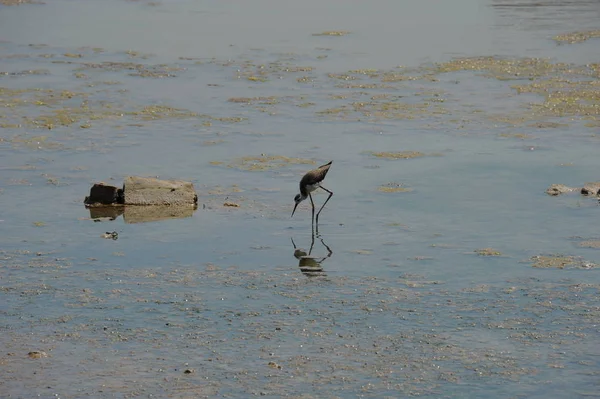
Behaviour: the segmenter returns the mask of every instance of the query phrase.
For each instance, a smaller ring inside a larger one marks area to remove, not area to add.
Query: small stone
[[[547,194],[553,196],[557,196],[561,194],[568,193],[573,191],[576,189],[560,184],[552,184],[546,191]]]
[[[587,182],[581,190],[581,194],[586,195],[597,195],[600,190],[600,182]]]
[[[484,248],[482,249],[478,249],[474,251],[477,254],[481,256],[501,256],[501,252],[498,251],[492,248]]]
[[[117,240],[118,238],[118,233],[115,231],[111,232],[107,232],[102,235],[103,238],[108,239]]]
[[[48,354],[46,352],[42,351],[32,351],[28,353],[28,356],[33,359],[37,359],[46,358],[48,357]]]
[[[271,361],[271,362],[268,363],[268,366],[275,369],[281,369],[282,367],[276,363]]]

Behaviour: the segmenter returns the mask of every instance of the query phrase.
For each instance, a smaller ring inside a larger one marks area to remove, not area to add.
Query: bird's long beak
[[[293,216],[295,211],[299,203],[296,203],[294,207],[293,211],[291,215],[292,218]]]

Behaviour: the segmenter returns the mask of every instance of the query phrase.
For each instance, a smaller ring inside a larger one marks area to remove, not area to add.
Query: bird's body
[[[303,197],[307,197],[309,192],[310,193],[314,191],[321,186],[321,184],[328,172],[332,163],[332,161],[328,163],[310,171],[305,174],[299,183],[300,193]]]
[[[329,163],[322,165],[315,169],[308,171],[302,178],[299,184],[299,189],[300,193],[295,196],[295,206],[292,215],[292,217],[298,204],[307,198],[310,198],[312,206],[313,218],[315,209],[312,199],[311,193],[317,189],[320,188],[328,192],[329,196],[316,215],[316,220],[318,223],[318,217],[321,211],[334,193],[323,187],[322,183],[326,176],[332,164],[332,160]]]

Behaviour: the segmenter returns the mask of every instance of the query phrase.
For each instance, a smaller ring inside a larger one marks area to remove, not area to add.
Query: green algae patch
[[[380,72],[378,69],[368,68],[364,69],[362,69],[350,70],[349,73],[353,74],[369,76],[370,77],[375,77],[379,76]]]
[[[310,66],[283,66],[283,71],[291,73],[310,72],[314,70],[314,67]]]
[[[253,104],[260,104],[273,105],[278,103],[278,98],[274,96],[267,97],[230,97],[227,101],[232,103]]]
[[[158,105],[140,106],[135,104],[126,106],[115,101],[101,101],[97,99],[99,93],[94,91],[84,92],[35,88],[17,89],[12,89],[0,87],[0,117],[3,128],[39,128],[51,130],[56,128],[76,126],[83,129],[90,128],[95,121],[112,121],[128,117],[149,121],[169,118],[176,119],[198,118],[198,114],[185,109],[176,108],[165,105]],[[123,91],[118,91],[116,95],[121,95]],[[210,116],[205,117],[210,120]]]
[[[316,80],[315,79],[309,76],[303,76],[298,78],[295,80],[299,83],[312,83]]]
[[[342,80],[346,81],[359,79],[359,78],[353,75],[354,74],[340,73],[329,73],[327,76],[331,79]]]
[[[50,75],[50,71],[46,69],[32,69],[28,70],[24,70],[16,72],[10,72],[0,71],[0,76],[4,76],[17,77],[35,75],[41,76],[46,75]]]
[[[568,127],[568,125],[564,123],[551,122],[547,121],[549,122],[539,121],[541,122],[535,122],[527,125],[528,127],[532,127],[540,129],[551,129],[564,128]]]
[[[594,38],[600,38],[600,30],[592,30],[586,31],[573,32],[565,34],[558,35],[553,38],[553,40],[560,44],[571,44],[580,43],[588,40]]]
[[[407,74],[404,72],[394,70],[392,71],[388,71],[381,74],[380,78],[382,82],[409,82],[413,81],[424,80],[434,82],[438,80],[433,73],[413,74]]]
[[[216,117],[208,115],[201,115],[201,117],[206,118],[210,120],[217,121],[225,123],[239,123],[247,120],[249,118],[241,117]]]
[[[25,120],[28,124],[35,127],[48,129],[50,130],[60,126],[69,126],[81,120],[83,114],[82,109],[70,108],[64,108],[56,110],[49,114],[40,115],[33,118],[26,117]]]
[[[410,102],[399,101],[401,97],[388,95],[381,96],[371,96],[370,100],[362,101],[355,101],[348,104],[323,110],[317,111],[316,114],[321,116],[328,115],[333,115],[345,119],[350,119],[374,121],[389,120],[410,120],[420,118],[438,117],[449,113],[449,111],[439,104],[432,101]]]
[[[4,110],[0,113],[0,117],[7,119],[6,125],[14,128],[27,127],[50,129],[62,126],[64,127],[79,123],[81,127],[90,127],[90,120],[111,119],[122,117],[122,113],[111,109],[110,103],[91,105],[88,100],[91,94],[66,90],[39,89],[33,88],[14,90],[0,87],[0,109]]]
[[[131,112],[129,114],[137,117],[143,120],[153,120],[169,118],[184,119],[190,118],[194,118],[198,117],[198,114],[185,109],[175,108],[163,105],[153,105],[144,107],[140,110]]]
[[[248,171],[261,171],[282,168],[292,164],[306,164],[311,165],[316,163],[310,159],[294,158],[277,155],[271,156],[261,155],[259,156],[250,156],[238,158],[227,165],[228,167]]]
[[[370,154],[378,158],[393,159],[410,159],[422,157],[426,156],[426,154],[421,152],[415,151],[401,151],[399,152],[370,152]]]
[[[533,80],[541,77],[546,78],[565,79],[569,76],[592,76],[595,72],[595,64],[591,64],[583,66],[565,63],[553,63],[549,59],[541,58],[506,58],[489,56],[482,57],[456,58],[448,62],[436,64],[431,70],[435,74],[463,71],[481,71],[486,72],[483,76],[495,78],[501,80],[525,80],[529,79]]]
[[[550,256],[543,255],[539,255],[531,258],[532,266],[536,268],[555,268],[562,269],[568,267],[575,267],[576,263],[575,257],[571,256],[555,255],[548,255]]]
[[[250,75],[252,76],[247,76],[246,79],[253,82],[266,82],[268,79],[264,76],[260,76]]]
[[[209,63],[225,67],[236,67],[237,72],[232,78],[237,80],[244,79],[251,82],[264,83],[278,79],[282,79],[288,76],[299,79],[293,76],[299,73],[313,72],[314,67],[310,66],[296,65],[290,64],[290,58],[286,57],[267,63],[260,63],[250,60],[236,61],[232,60],[222,61],[212,60]]]
[[[319,33],[315,33],[311,36],[344,36],[349,34],[352,32],[346,31],[324,31]]]
[[[68,107],[52,110],[51,113],[39,115],[34,117],[25,117],[23,118],[27,125],[34,127],[51,130],[60,127],[68,127],[74,124],[79,124],[79,128],[91,128],[91,121],[106,120],[113,120],[121,118],[124,115],[120,112],[108,109],[96,108],[93,109],[85,105],[78,107]]]
[[[76,93],[65,90],[59,90],[35,88],[15,89],[0,87],[0,107],[13,108],[20,106],[27,106],[31,105],[44,106],[57,105],[64,101],[77,97],[84,99],[89,95],[85,93]]]
[[[578,244],[580,247],[589,248],[600,249],[600,240],[586,240],[584,241],[583,241]]]
[[[503,133],[499,134],[499,137],[506,138],[511,138],[523,140],[533,139],[534,138],[532,135],[521,133]]]
[[[147,59],[151,57],[152,55],[153,54],[146,53],[142,53],[138,51],[132,50],[128,50],[123,53],[125,54],[130,58],[134,58]]]
[[[335,85],[336,88],[351,89],[365,89],[363,90],[370,89],[396,89],[394,86],[385,84],[375,83],[340,83]]]
[[[386,223],[385,226],[390,227],[400,227],[406,228],[410,227],[405,224],[400,222],[389,222],[391,223]]]
[[[386,193],[411,192],[413,189],[405,186],[401,183],[398,183],[392,182],[379,186],[377,189],[378,191]]]
[[[60,150],[65,148],[65,145],[56,141],[49,139],[48,136],[43,135],[41,136],[37,136],[17,135],[8,140],[11,144],[13,148],[27,148],[33,150]]]
[[[571,89],[563,90],[549,90],[545,95],[545,101],[540,104],[532,104],[531,108],[534,113],[543,116],[555,117],[578,116],[585,117],[589,119],[597,121],[600,114],[600,86],[595,82],[576,82]]]
[[[501,80],[513,80],[530,79],[542,76],[546,76],[560,69],[568,69],[568,64],[554,64],[547,59],[537,58],[523,58],[517,59],[488,56],[482,57],[474,57],[456,58],[448,62],[436,64],[432,71],[434,74],[464,71],[482,71],[486,77],[492,77]]]
[[[370,102],[358,102],[352,104],[354,111],[362,113],[366,117],[371,117],[374,119],[414,119],[418,117],[426,117],[434,115],[446,114],[448,112],[440,106],[434,105],[428,102],[414,103],[391,101],[372,101]]]
[[[340,106],[342,107],[337,107],[329,108],[314,112],[319,116],[336,116],[347,117],[350,115],[351,111],[347,106]]]
[[[496,250],[492,248],[484,248],[480,249],[477,249],[474,251],[477,255],[482,256],[494,256],[494,257],[503,255],[501,253],[501,252]]]
[[[185,68],[163,64],[156,65],[148,64],[143,64],[131,62],[107,62],[93,63],[82,63],[80,67],[76,71],[94,70],[112,72],[117,72],[126,71],[131,76],[135,76],[147,78],[155,78],[176,77],[178,72],[183,72]]]
[[[536,80],[528,84],[511,86],[519,93],[533,93],[544,97],[544,102],[530,104],[530,109],[534,115],[544,117],[554,117],[577,116],[596,121],[600,115],[600,85],[596,71],[590,67],[586,69],[571,70],[572,76],[568,79],[560,77],[550,77]],[[560,127],[560,124],[554,125],[541,124],[542,127]]]
[[[330,73],[326,76],[333,81],[349,82],[341,84],[339,82],[335,87],[348,88],[366,88],[397,89],[396,83],[403,82],[422,81],[435,82],[438,80],[433,72],[426,68],[421,68],[407,69],[399,67],[391,70],[369,69],[357,69],[339,73]],[[349,83],[354,81],[363,81],[360,83]],[[366,80],[370,80],[370,83],[362,83]]]
[[[533,256],[530,260],[533,267],[538,268],[572,269],[574,268],[589,269],[596,267],[594,263],[586,261],[580,257],[571,256],[556,254],[552,255],[543,255]]]
[[[594,63],[583,65],[577,65],[565,63],[554,63],[547,59],[537,58],[520,58],[516,59],[496,57],[473,57],[454,59],[448,62],[438,64],[430,70],[435,74],[464,71],[480,71],[484,77],[502,80],[527,81],[527,83],[517,84],[510,87],[518,94],[537,94],[543,97],[543,101],[528,104],[525,112],[502,115],[488,115],[488,119],[495,122],[516,125],[529,122],[540,123],[543,129],[545,119],[559,117],[578,117],[590,121],[586,126],[595,127],[600,115],[600,85],[598,84],[600,75],[600,64]]]
[[[45,4],[44,2],[35,0],[0,0],[0,5],[9,6],[15,6],[29,4],[39,4],[37,5]]]

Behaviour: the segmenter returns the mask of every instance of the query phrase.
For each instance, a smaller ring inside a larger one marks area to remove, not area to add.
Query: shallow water
[[[273,3],[118,2],[60,1],[0,8],[0,125],[0,314],[0,396],[9,398],[50,397],[341,397],[584,397],[598,392],[598,249],[584,243],[600,239],[595,224],[598,201],[575,194],[549,198],[543,191],[554,182],[577,187],[597,179],[597,120],[575,115],[548,118],[529,110],[544,100],[539,94],[517,94],[515,86],[529,84],[536,77],[490,77],[480,70],[435,71],[436,65],[461,57],[547,57],[553,63],[571,63],[580,68],[598,61],[598,39],[559,46],[551,37],[577,30],[597,29],[598,10],[596,2],[447,2],[432,8],[422,2],[380,2],[358,5],[336,2]],[[128,174],[192,180],[199,194],[199,208],[190,218],[131,224],[127,213],[113,221],[94,222],[81,202],[95,181],[119,185]],[[324,185],[335,193],[322,214],[312,253],[323,270],[303,275],[292,242],[307,250],[313,241],[308,200],[289,218],[298,181],[307,168],[334,160]],[[266,163],[271,169],[252,171],[242,157],[296,157],[314,164]],[[539,255],[573,256],[563,267],[532,268]],[[418,151],[424,155],[413,159],[387,159],[376,152]],[[378,188],[400,186],[412,191],[386,193]],[[330,30],[350,31],[344,36],[317,35]],[[101,238],[106,231],[118,231],[117,241]],[[43,351],[49,357],[29,358],[30,351]],[[497,256],[478,255],[476,251],[488,248]],[[576,79],[564,71],[549,76]],[[223,207],[226,200],[241,205],[237,208]]]

